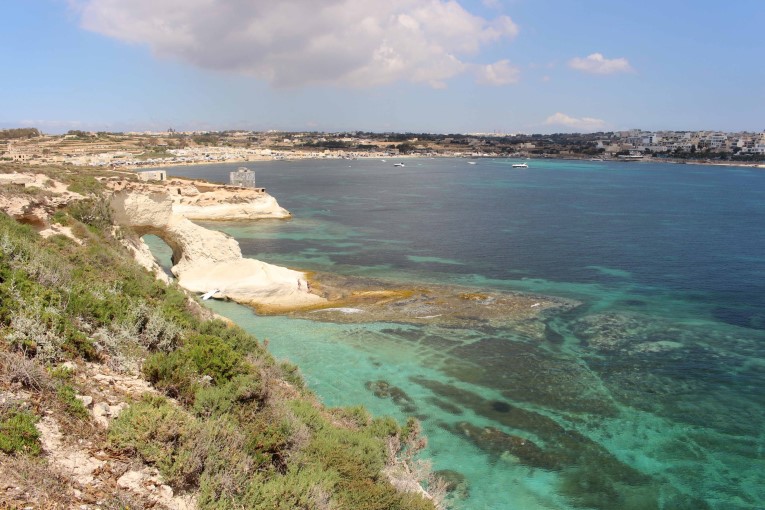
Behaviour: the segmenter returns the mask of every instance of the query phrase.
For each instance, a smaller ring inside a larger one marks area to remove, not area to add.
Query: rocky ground
[[[146,381],[135,376],[116,373],[103,364],[66,362],[58,368],[70,373],[73,387],[87,388],[87,393],[75,395],[87,411],[87,415],[74,418],[52,400],[45,397],[47,391],[30,392],[19,382],[7,384],[14,369],[4,370],[6,384],[0,385],[0,405],[9,405],[14,402],[33,407],[42,418],[36,425],[40,435],[42,454],[40,459],[7,456],[0,454],[0,508],[67,508],[78,509],[117,508],[149,508],[179,510],[195,508],[194,497],[176,493],[164,483],[157,469],[109,449],[106,434],[112,421],[132,402],[140,399],[145,395],[158,394]],[[5,364],[12,363],[17,367],[24,365],[22,359],[6,353]]]

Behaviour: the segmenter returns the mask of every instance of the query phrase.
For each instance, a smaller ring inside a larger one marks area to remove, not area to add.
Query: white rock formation
[[[260,189],[253,189],[206,183],[197,183],[185,180],[176,179],[168,183],[167,190],[173,202],[173,211],[191,220],[247,220],[267,218],[290,218],[290,213],[279,205],[275,198]]]
[[[181,286],[193,292],[203,293],[219,288],[214,298],[227,298],[244,304],[263,305],[288,308],[306,306],[324,301],[324,299],[308,291],[304,273],[243,257],[237,241],[223,233],[206,229],[193,223],[176,211],[173,198],[166,192],[128,187],[115,192],[111,199],[114,223],[130,227],[139,235],[153,234],[162,238],[172,248],[174,265],[171,269]]]

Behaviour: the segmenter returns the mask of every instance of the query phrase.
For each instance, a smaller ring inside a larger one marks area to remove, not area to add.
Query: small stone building
[[[146,181],[164,181],[168,178],[165,170],[150,170],[146,171],[137,172],[139,180]]]
[[[234,172],[230,172],[230,184],[234,186],[244,187],[249,188],[255,188],[255,172],[245,167],[240,167]]]

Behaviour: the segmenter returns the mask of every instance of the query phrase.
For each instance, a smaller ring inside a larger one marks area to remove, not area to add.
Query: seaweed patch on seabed
[[[571,358],[543,348],[538,344],[513,340],[503,337],[491,337],[453,348],[450,352],[454,359],[443,366],[442,370],[447,375],[461,381],[498,390],[508,399],[563,411],[592,413],[602,416],[615,416],[617,412],[610,394],[604,389],[601,381],[584,365]]]
[[[761,376],[754,376],[749,364],[751,359],[762,357],[762,345],[756,334],[747,339],[739,330],[735,336],[707,328],[676,324],[637,314],[613,314],[588,315],[571,324],[571,330],[581,339],[584,358],[591,370],[607,385],[612,396],[626,405],[680,422],[711,429],[737,436],[759,437],[758,425],[763,420],[763,408],[756,409],[750,403],[759,400],[765,404],[760,385],[755,383],[762,380]],[[750,393],[743,392],[742,379],[750,376],[754,387]],[[750,419],[730,419],[731,415]]]
[[[441,427],[453,434],[464,438],[489,455],[493,461],[518,463],[532,469],[540,469],[557,472],[560,480],[558,491],[578,506],[607,510],[615,509],[646,510],[660,508],[660,498],[664,508],[708,509],[706,503],[686,494],[674,493],[665,486],[659,487],[659,481],[620,461],[599,444],[573,429],[564,427],[548,416],[504,402],[487,400],[476,394],[441,382],[414,376],[411,381],[430,390],[440,398],[451,401],[516,432],[511,434],[495,427],[482,427],[463,420],[454,424],[441,423]],[[675,503],[667,506],[667,500]]]
[[[376,397],[383,399],[389,399],[401,409],[406,415],[414,415],[417,411],[414,401],[404,390],[395,386],[384,380],[378,380],[376,381],[369,381],[365,383],[365,387],[369,390],[373,392]]]

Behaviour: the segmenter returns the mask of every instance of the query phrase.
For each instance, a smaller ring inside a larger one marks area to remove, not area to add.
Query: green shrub
[[[333,414],[343,421],[348,422],[354,426],[359,428],[369,426],[372,420],[371,416],[367,410],[361,405],[341,408],[335,408],[330,410]]]
[[[234,377],[252,371],[252,367],[245,363],[243,357],[218,337],[209,335],[196,335],[189,338],[183,347],[170,353],[157,353],[149,357],[144,364],[143,371],[147,379],[169,395],[191,403],[200,384],[201,376],[209,376],[216,385],[224,385]]]
[[[391,417],[380,417],[372,420],[371,424],[367,428],[368,433],[377,438],[384,439],[394,436],[400,433],[401,429],[396,420]]]
[[[416,493],[405,493],[398,496],[399,500],[398,507],[402,510],[434,510],[435,507],[433,502]]]
[[[219,337],[210,335],[196,335],[189,338],[183,349],[184,353],[193,363],[200,374],[211,376],[218,385],[229,380],[236,375],[242,374],[247,370],[241,355]]]
[[[200,486],[205,487],[207,496],[213,501],[225,496],[233,497],[240,493],[252,474],[255,465],[247,452],[245,434],[241,425],[228,417],[211,418],[201,422],[159,397],[147,397],[126,410],[114,421],[109,430],[109,439],[113,447],[137,453],[145,462],[155,465],[168,483],[177,488]]]
[[[64,406],[67,413],[74,417],[82,419],[88,418],[89,414],[88,411],[83,402],[76,398],[76,393],[73,387],[67,384],[63,384],[57,388],[57,396],[59,400]]]
[[[54,223],[61,224],[59,225],[67,226],[71,224],[71,218],[66,212],[62,210],[58,210],[52,215],[51,220]]]
[[[376,478],[384,466],[386,458],[385,444],[382,438],[377,435],[381,431],[390,429],[381,425],[389,422],[379,422],[374,428],[364,427],[359,430],[346,429],[331,425],[319,410],[306,401],[290,401],[290,406],[296,418],[314,432],[311,442],[302,450],[302,461],[309,463],[317,463],[327,470],[335,471],[345,480]],[[353,413],[363,415],[367,412],[357,408]]]
[[[180,349],[171,353],[156,353],[147,358],[143,366],[143,375],[160,390],[172,397],[180,399],[185,402],[189,403],[193,401],[195,391],[199,383],[197,371],[193,364]]]
[[[297,420],[309,427],[313,431],[318,431],[329,425],[318,409],[309,400],[291,400],[289,403],[289,408],[294,414]]]
[[[74,174],[70,174],[67,179],[69,182],[69,190],[77,193],[84,194],[98,193],[104,189],[103,184],[94,177],[81,172]]]
[[[285,475],[268,477],[263,475],[255,476],[248,484],[242,503],[243,507],[259,510],[286,510],[301,509],[310,510],[329,507],[330,498],[334,491],[337,480],[333,474],[316,469],[302,467],[290,469]]]
[[[277,410],[272,408],[268,408],[259,412],[253,413],[241,413],[238,418],[247,439],[246,448],[256,465],[266,468],[273,467],[280,468],[284,467],[289,448],[293,440],[293,424]]]
[[[89,361],[95,361],[100,358],[91,338],[71,325],[64,325],[65,342],[62,344],[62,348],[73,356],[80,356]]]
[[[351,480],[376,479],[385,465],[386,455],[383,441],[362,431],[355,431],[332,427],[326,427],[315,434],[308,446],[302,452],[306,461],[319,463],[324,469],[338,473],[344,480]]]
[[[343,489],[339,496],[341,503],[341,508],[349,510],[406,510],[400,507],[400,502],[399,497],[394,488],[388,483],[382,483],[367,479],[353,480],[344,484]]]
[[[190,473],[199,471],[199,467],[193,465],[191,451],[188,447],[192,438],[196,437],[200,427],[193,418],[169,403],[162,397],[145,397],[144,399],[126,409],[110,426],[108,436],[111,445],[116,448],[137,453],[145,462],[155,465],[167,480],[177,486],[185,486],[187,478],[194,478]]]
[[[72,379],[74,375],[74,371],[68,367],[63,365],[60,365],[49,369],[49,373],[52,378],[59,381],[68,381]]]
[[[260,344],[255,337],[248,333],[240,327],[235,325],[231,325],[221,320],[216,319],[204,322],[198,326],[198,330],[201,334],[217,336],[223,340],[235,350],[242,354],[256,355],[258,357],[269,357],[268,353]]]
[[[278,364],[280,366],[282,378],[300,390],[305,388],[305,383],[297,365],[287,361],[283,361]]]
[[[200,504],[200,508],[241,508],[241,505],[229,504],[240,498],[247,483],[255,473],[257,466],[253,461],[246,448],[246,435],[239,423],[227,416],[218,418],[207,419],[203,421],[199,432],[192,441],[188,450],[192,453],[187,457],[191,466],[201,466],[199,482],[201,500],[206,500],[205,504]]]
[[[260,378],[254,374],[237,376],[227,383],[220,386],[199,387],[196,392],[194,400],[194,410],[197,415],[206,417],[217,416],[231,412],[237,406],[254,401],[262,401],[265,396],[265,389]]]
[[[39,455],[41,452],[41,447],[39,441],[40,434],[35,425],[38,417],[27,411],[12,410],[0,413],[0,451],[9,454],[18,454]]]
[[[338,496],[340,503],[339,508],[343,510],[435,510],[432,502],[417,494],[400,494],[387,482],[376,482],[369,480],[356,480],[343,485]]]
[[[70,215],[78,221],[92,228],[93,233],[107,234],[112,224],[111,211],[108,201],[104,198],[99,197],[79,201],[72,203],[68,208]]]

